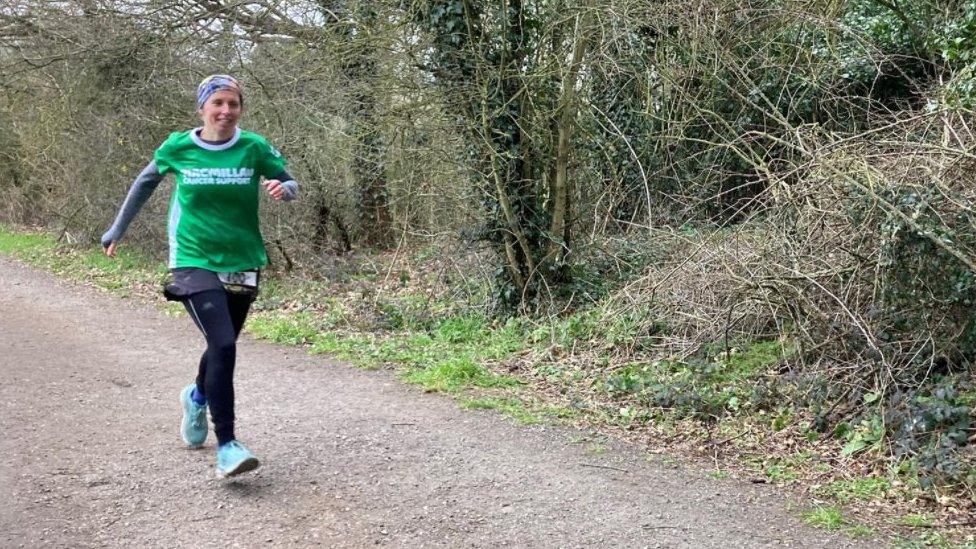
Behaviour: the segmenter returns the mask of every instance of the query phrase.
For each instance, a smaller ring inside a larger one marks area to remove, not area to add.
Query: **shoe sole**
[[[182,414],[180,436],[189,449],[198,449],[204,446],[208,432],[204,434],[204,438],[199,442],[192,442],[187,439],[184,434],[189,424],[190,411],[187,408],[187,401],[189,400],[188,389],[185,388],[181,393],[180,399]]]
[[[220,473],[225,478],[239,475],[256,469],[261,465],[257,458],[251,457],[243,460],[228,470],[221,470]]]

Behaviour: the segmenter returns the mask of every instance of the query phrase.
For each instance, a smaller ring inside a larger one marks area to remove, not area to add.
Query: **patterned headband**
[[[237,93],[243,105],[243,95],[241,86],[236,79],[229,75],[217,74],[206,77],[200,84],[197,89],[197,101],[196,106],[197,110],[201,109],[209,97],[214,93],[221,90],[229,90]]]

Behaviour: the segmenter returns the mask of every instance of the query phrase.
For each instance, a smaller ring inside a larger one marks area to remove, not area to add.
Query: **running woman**
[[[106,255],[113,257],[127,227],[167,173],[174,173],[176,183],[170,202],[168,220],[169,262],[173,280],[163,291],[168,299],[182,302],[206,340],[207,347],[200,360],[196,380],[181,391],[180,401],[183,412],[180,431],[183,441],[190,447],[202,447],[208,435],[207,414],[208,406],[217,440],[217,470],[226,477],[257,469],[260,461],[234,437],[234,392],[233,379],[236,357],[236,342],[252,302],[256,298],[261,269],[268,261],[259,227],[258,208],[261,185],[274,201],[295,200],[299,187],[285,169],[286,161],[261,135],[239,129],[237,125],[243,111],[243,91],[236,79],[227,75],[211,75],[198,85],[196,108],[203,126],[187,131],[172,133],[154,153],[154,158],[136,178],[111,228],[100,239]]]

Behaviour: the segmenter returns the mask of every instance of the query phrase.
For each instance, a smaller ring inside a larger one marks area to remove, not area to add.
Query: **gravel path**
[[[613,443],[599,456],[571,440],[582,433],[563,428],[518,426],[493,413],[463,411],[446,398],[403,385],[386,372],[367,372],[297,350],[249,340],[241,341],[237,371],[238,435],[264,462],[258,471],[231,481],[215,478],[213,436],[203,450],[186,450],[179,438],[178,390],[191,380],[203,341],[188,318],[168,318],[147,304],[120,299],[90,288],[71,285],[0,256],[0,487],[0,547],[360,547],[383,545],[398,547],[867,547],[872,545],[808,527],[787,511],[788,502],[773,491],[737,481],[712,479],[698,472],[650,458],[624,443]]]

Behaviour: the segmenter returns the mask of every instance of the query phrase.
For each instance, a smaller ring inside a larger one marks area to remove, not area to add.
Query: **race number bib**
[[[249,288],[257,288],[258,282],[258,271],[242,271],[240,272],[225,272],[217,273],[219,280],[226,286],[235,286]]]

